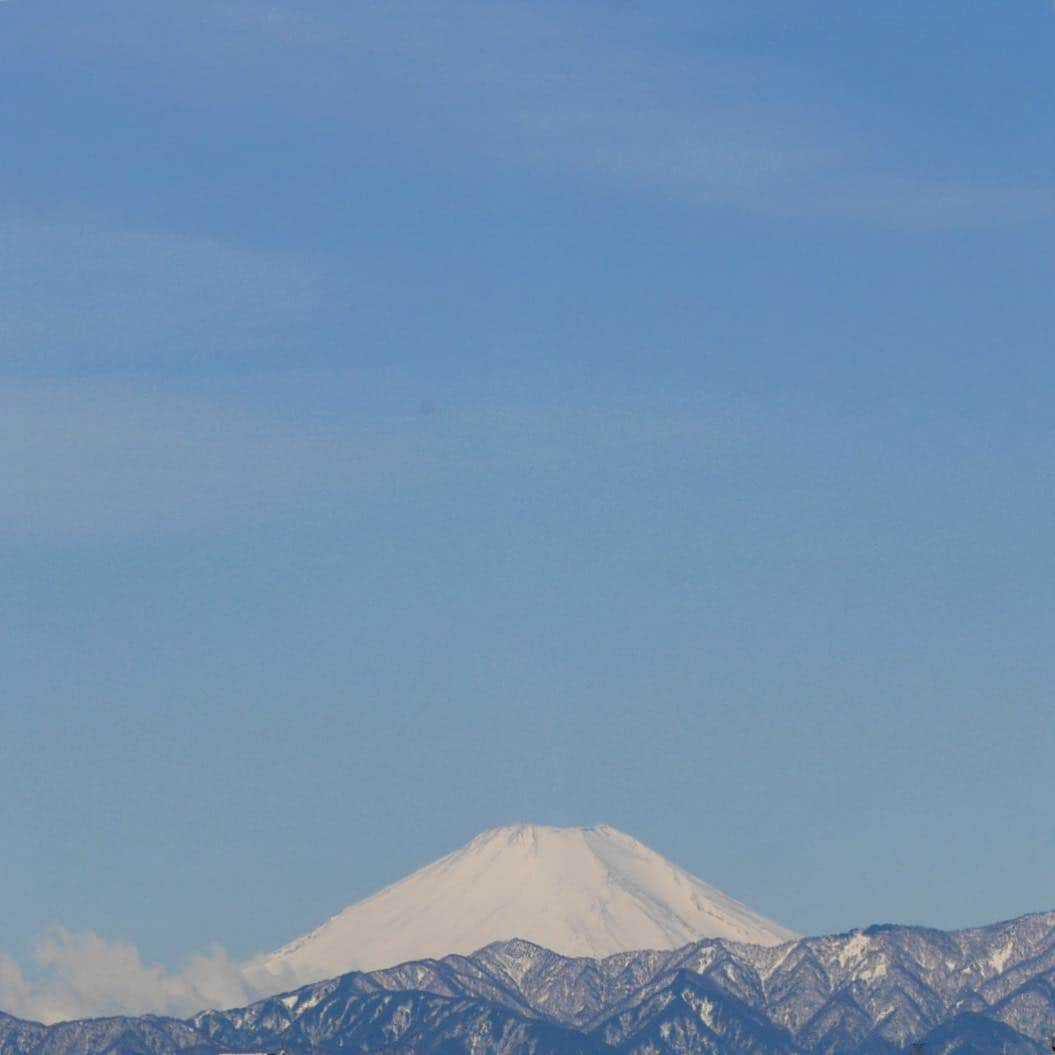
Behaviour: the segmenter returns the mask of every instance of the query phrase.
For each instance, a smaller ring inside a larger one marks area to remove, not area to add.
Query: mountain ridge
[[[710,938],[675,950],[644,950],[597,959],[565,957],[523,940],[492,944],[474,953],[406,963],[375,972],[352,972],[228,1011],[206,1011],[183,1021],[150,1016],[65,1023],[48,1027],[0,1016],[0,1055],[220,1055],[224,1052],[286,1052],[290,1055],[395,1055],[653,1055],[897,1055],[922,1040],[929,1055],[1040,1055],[1055,1018],[1055,911],[958,931],[885,924],[766,948]]]

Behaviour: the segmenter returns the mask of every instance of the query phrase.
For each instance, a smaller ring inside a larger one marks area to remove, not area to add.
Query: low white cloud
[[[178,972],[145,960],[133,944],[108,941],[93,932],[73,932],[54,926],[37,940],[33,949],[33,970],[27,974],[14,958],[0,953],[0,1009],[18,1017],[45,1023],[114,1014],[136,1015],[154,1013],[185,1017],[203,1009],[241,1006],[286,987],[281,980],[252,965],[235,963],[219,945],[191,959]]]

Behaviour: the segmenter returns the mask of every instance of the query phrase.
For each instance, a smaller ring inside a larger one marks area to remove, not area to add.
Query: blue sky
[[[490,826],[517,821],[615,825],[786,925],[811,934],[887,920],[961,926],[1052,907],[1053,461],[1054,9],[1046,2],[604,4],[12,1],[0,5],[3,153],[0,169],[0,545],[4,612],[0,798],[4,803],[0,980],[66,969],[34,945],[56,923],[176,970],[217,942],[236,960],[273,947]]]

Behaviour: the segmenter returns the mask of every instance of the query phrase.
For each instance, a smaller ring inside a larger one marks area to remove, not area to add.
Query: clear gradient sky
[[[1055,546],[1055,296],[1055,10],[1047,0],[941,0],[654,3],[14,0],[1,4],[0,580],[3,584],[0,949],[33,973],[33,940],[53,924],[126,943],[173,969],[217,941],[236,959],[274,947],[489,827],[519,821],[615,825],[785,925],[810,934],[888,920],[954,927],[1055,907]]]

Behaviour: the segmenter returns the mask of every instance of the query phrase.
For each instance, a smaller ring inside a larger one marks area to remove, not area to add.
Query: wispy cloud
[[[114,384],[65,384],[42,382],[0,385],[0,534],[20,540],[39,541],[71,536],[125,536],[140,532],[165,534],[234,520],[253,520],[273,508],[314,495],[347,493],[404,463],[409,454],[397,435],[380,421],[358,428],[350,422],[338,431],[316,431],[291,426],[242,408],[198,397]]]
[[[75,72],[90,53],[88,68],[115,68],[110,90],[123,99],[133,89],[113,57],[136,55],[134,91],[149,99],[161,125],[198,114],[198,124],[176,124],[167,135],[193,135],[199,149],[259,149],[259,128],[268,127],[277,158],[302,157],[314,175],[309,194],[339,209],[347,184],[325,178],[364,161],[356,146],[370,142],[370,153],[423,173],[445,171],[476,181],[503,171],[515,179],[525,172],[636,195],[660,196],[690,208],[910,227],[1001,226],[1055,216],[1055,187],[1013,175],[982,180],[934,157],[920,159],[828,98],[821,103],[795,97],[778,75],[747,60],[722,61],[702,43],[689,58],[669,46],[670,27],[656,32],[655,16],[624,8],[459,0],[439,7],[406,0],[351,5],[231,2],[220,5],[128,5],[103,26],[52,27],[46,41],[52,58]]]
[[[94,363],[141,363],[165,369],[193,360],[222,361],[236,349],[244,355],[274,353],[318,311],[333,287],[326,284],[325,265],[317,258],[240,246],[206,235],[144,229],[101,215],[38,212],[0,208],[0,342],[5,350],[1,372],[38,372],[42,363],[62,366],[67,360],[90,372]]]
[[[424,141],[446,136],[472,154],[514,166],[560,173],[638,193],[658,194],[694,207],[718,207],[771,215],[895,224],[912,227],[991,226],[1055,217],[1055,187],[1016,181],[981,182],[952,171],[943,176],[913,170],[892,145],[851,124],[832,107],[804,104],[760,89],[757,71],[695,56],[690,62],[649,41],[648,20],[628,12],[588,13],[517,3],[478,4],[467,0],[439,11],[411,3],[361,7],[354,15],[271,9],[263,13],[240,4],[229,8],[276,46],[322,62],[320,75],[347,80],[341,69],[365,70],[391,106],[402,110],[401,131]],[[437,145],[429,161],[442,165],[444,150]]]
[[[233,962],[222,948],[215,946],[207,953],[192,957],[180,970],[170,971],[161,965],[145,961],[136,946],[123,942],[110,942],[89,931],[75,933],[56,926],[38,938],[33,947],[34,974],[29,978],[15,959],[0,953],[0,1007],[17,1017],[45,1023],[114,1014],[134,1015],[156,1013],[183,1017],[204,1009],[240,1006],[284,988],[283,979],[267,975],[258,968]]]

